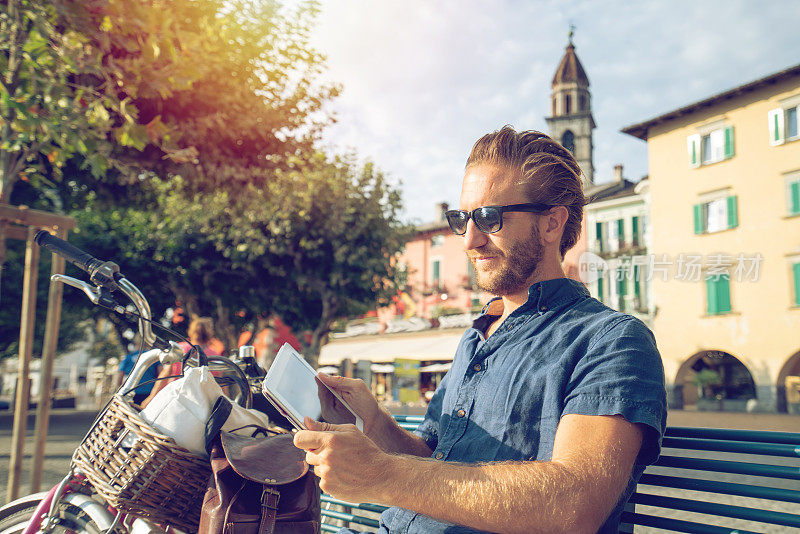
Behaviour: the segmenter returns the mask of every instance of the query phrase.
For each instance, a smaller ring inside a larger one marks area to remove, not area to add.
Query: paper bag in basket
[[[142,418],[163,434],[174,439],[178,445],[200,456],[207,456],[205,448],[205,426],[216,400],[224,393],[207,367],[187,368],[183,377],[172,382],[163,388],[140,414]],[[268,421],[266,415],[255,410],[248,410],[236,404],[232,404],[232,412],[223,429],[227,431],[233,431],[247,425],[267,426]],[[250,435],[244,430],[244,435]]]

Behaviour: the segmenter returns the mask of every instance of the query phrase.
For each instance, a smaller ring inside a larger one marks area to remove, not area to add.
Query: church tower
[[[576,54],[572,40],[574,28],[570,27],[569,42],[552,81],[551,116],[546,118],[550,136],[572,152],[576,159],[583,173],[583,184],[585,188],[593,185],[593,150],[592,131],[596,127],[592,114],[588,78]]]

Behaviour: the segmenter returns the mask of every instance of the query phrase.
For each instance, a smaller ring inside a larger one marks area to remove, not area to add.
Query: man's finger
[[[314,450],[318,449],[324,445],[325,435],[320,432],[309,430],[299,430],[294,436],[293,443],[296,447],[305,450]]]
[[[304,419],[304,424],[309,431],[321,432],[351,431],[355,426],[351,424],[338,424],[316,421],[306,416]]]

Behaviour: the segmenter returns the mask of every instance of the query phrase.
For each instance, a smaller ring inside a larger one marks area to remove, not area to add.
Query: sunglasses
[[[465,210],[449,210],[445,212],[446,219],[452,231],[458,235],[462,235],[466,233],[468,221],[471,217],[479,231],[485,233],[494,233],[498,231],[502,228],[503,220],[503,213],[508,212],[529,212],[540,213],[548,211],[552,206],[541,203],[525,203],[502,206],[485,206],[474,209],[470,212]]]

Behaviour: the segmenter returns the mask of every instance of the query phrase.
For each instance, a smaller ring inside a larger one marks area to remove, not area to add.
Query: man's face
[[[508,295],[526,290],[534,272],[542,259],[544,248],[540,241],[536,226],[536,214],[521,212],[505,212],[501,230],[492,234],[486,234],[477,229],[473,221],[469,219],[466,233],[463,237],[466,252],[475,269],[479,286],[490,293],[501,296]],[[464,177],[459,209],[470,211],[482,206],[515,204],[527,202],[521,186],[515,185],[511,175],[507,170],[492,165],[484,164],[469,168]]]

